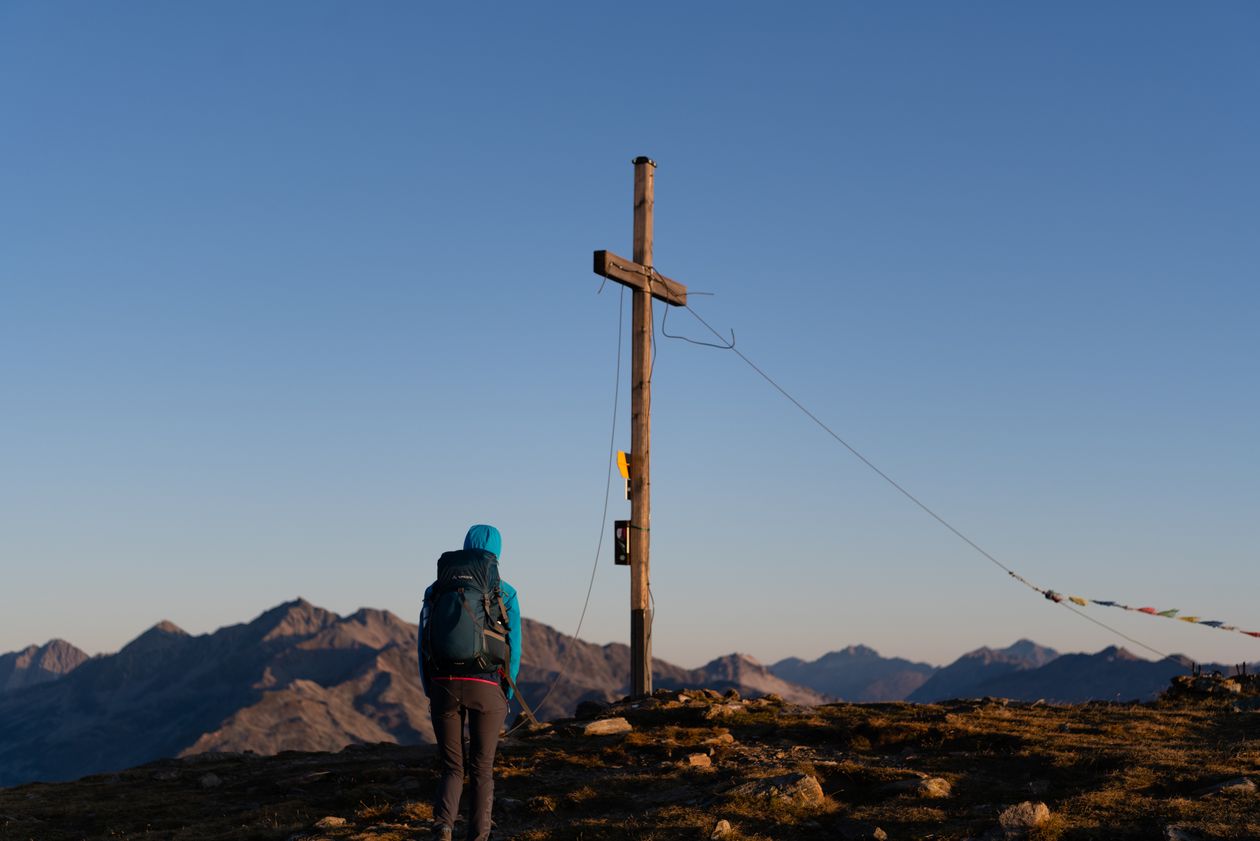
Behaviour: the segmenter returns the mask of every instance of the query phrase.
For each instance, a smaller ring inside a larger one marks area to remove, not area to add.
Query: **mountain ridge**
[[[113,654],[90,659],[60,679],[0,697],[0,787],[34,779],[57,780],[124,767],[164,757],[218,751],[340,750],[350,744],[383,741],[412,746],[433,742],[427,701],[418,678],[418,627],[387,611],[364,607],[344,617],[299,598],[266,610],[250,621],[193,636],[167,620],[153,625]],[[569,715],[582,700],[612,701],[629,692],[629,647],[616,643],[600,646],[575,639],[534,620],[524,619],[520,689],[543,719]],[[653,675],[660,688],[716,684],[748,694],[776,693],[800,703],[817,703],[827,699],[771,675],[759,664],[746,658],[724,666],[721,658],[710,664],[713,674],[653,660]]]

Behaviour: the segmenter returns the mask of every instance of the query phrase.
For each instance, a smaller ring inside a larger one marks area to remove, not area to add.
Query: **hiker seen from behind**
[[[470,781],[468,841],[486,841],[490,837],[493,796],[493,764],[500,733],[514,692],[521,656],[521,620],[517,591],[498,576],[502,542],[500,532],[490,525],[474,525],[468,530],[462,550],[443,553],[437,563],[437,579],[426,589],[420,619],[420,676],[429,701],[442,772],[434,807],[434,838],[451,841],[463,786],[464,766],[464,729],[467,724],[470,744],[467,770]]]

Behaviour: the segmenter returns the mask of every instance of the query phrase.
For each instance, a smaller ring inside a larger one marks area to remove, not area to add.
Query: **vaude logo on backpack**
[[[443,553],[438,562],[438,577],[430,589],[428,600],[428,621],[425,628],[425,646],[430,664],[437,674],[466,675],[493,672],[508,664],[510,658],[507,640],[507,615],[502,596],[496,556],[488,551],[472,549]]]

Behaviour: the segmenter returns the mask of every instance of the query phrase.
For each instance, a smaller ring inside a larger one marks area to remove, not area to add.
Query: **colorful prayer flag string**
[[[1221,630],[1241,633],[1256,638],[1260,638],[1260,631],[1241,630],[1238,626],[1227,624],[1220,620],[1205,620],[1193,615],[1182,616],[1179,609],[1170,609],[1160,610],[1153,606],[1134,607],[1111,600],[1087,599],[1079,596],[1065,595],[1049,589],[1043,589],[1030,585],[1048,600],[1058,603],[1067,601],[1080,606],[1087,606],[1091,604],[1172,619],[1193,624],[1197,624]]]

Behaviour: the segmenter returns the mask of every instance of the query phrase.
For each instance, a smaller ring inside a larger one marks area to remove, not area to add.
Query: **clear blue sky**
[[[60,635],[92,652],[114,650],[163,617],[197,633],[242,620],[298,594],[341,613],[369,604],[413,618],[436,557],[479,520],[503,529],[503,574],[520,589],[526,614],[572,633],[599,536],[616,355],[618,291],[590,273],[591,250],[630,251],[632,156],[657,159],[656,266],[699,292],[696,309],[859,449],[997,557],[1041,585],[1089,597],[1171,607],[1260,629],[1255,591],[1260,532],[1260,323],[1259,10],[1253,3],[859,4],[571,4],[6,2],[0,9],[0,652]],[[1124,642],[1023,589],[889,488],[728,353],[662,339],[654,379],[655,654],[687,666],[736,649],[769,661],[864,642],[883,652],[936,662],[1023,636],[1069,651]],[[1218,660],[1260,659],[1260,640],[1094,607],[1091,614],[1165,651]],[[628,574],[604,555],[583,637],[599,642],[628,639]],[[700,335],[687,312],[674,312],[668,328]],[[629,446],[627,375],[617,442]]]

